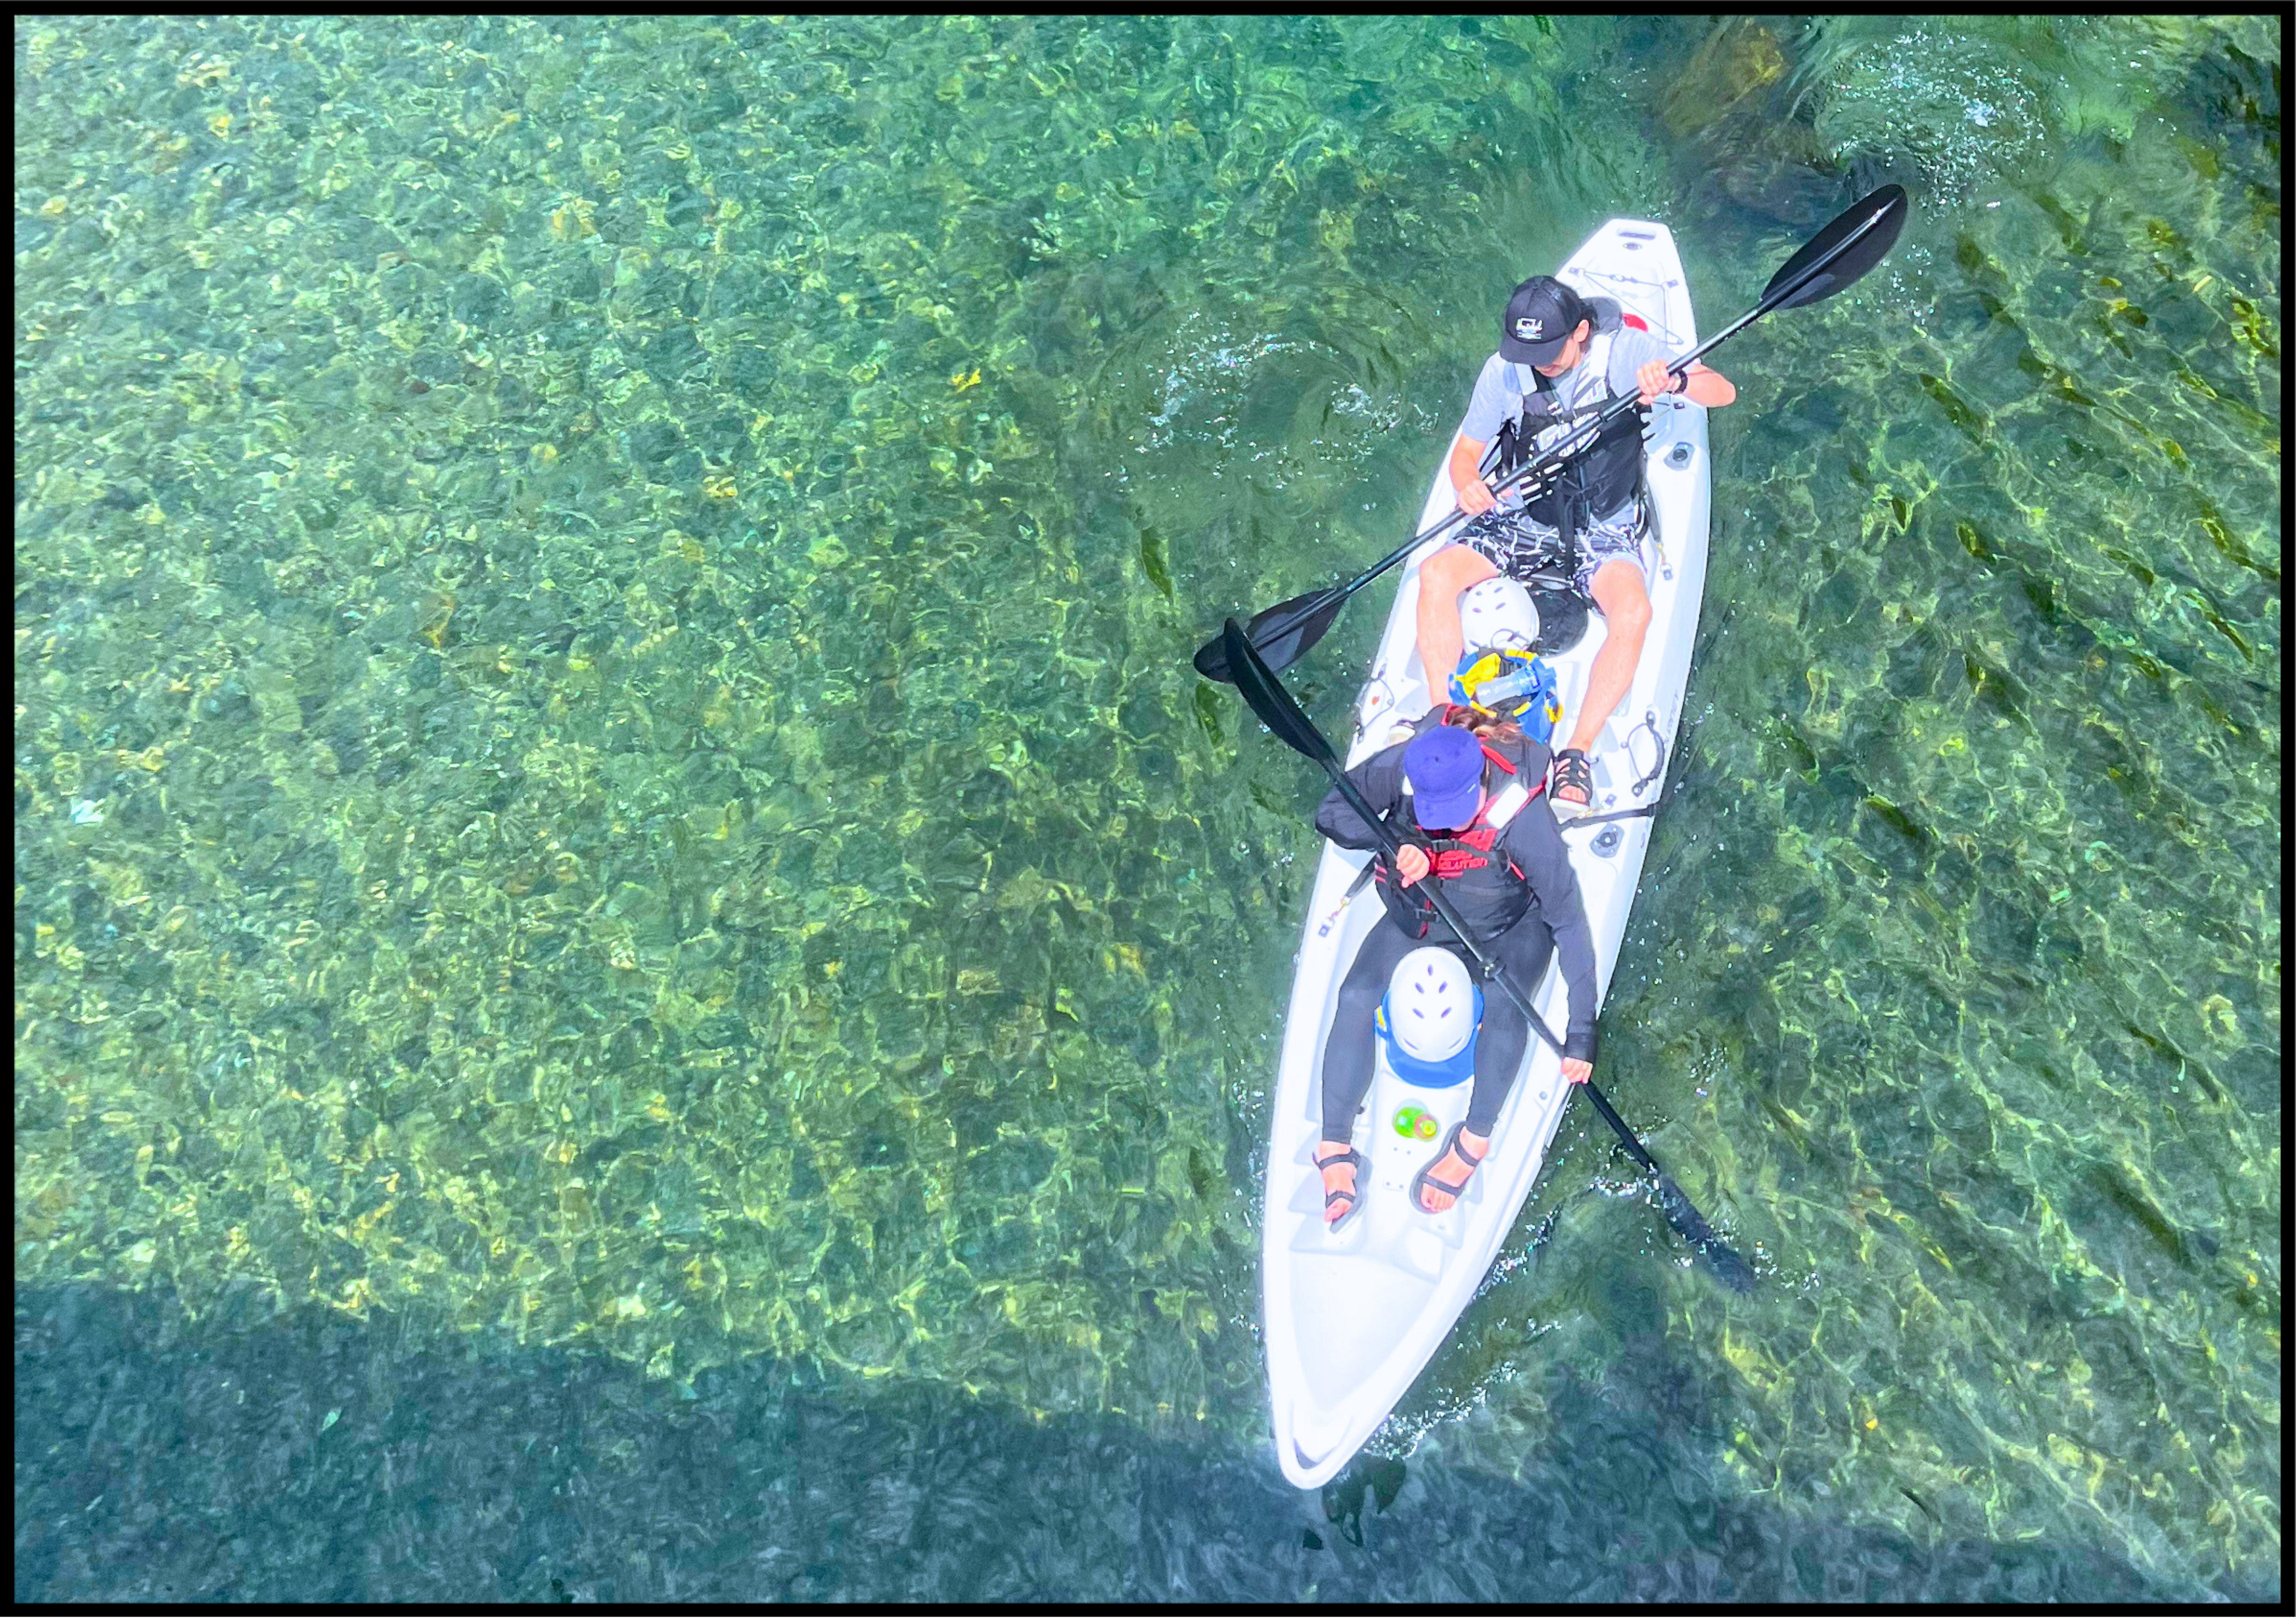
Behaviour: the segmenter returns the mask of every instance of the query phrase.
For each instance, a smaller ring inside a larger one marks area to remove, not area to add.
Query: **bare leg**
[[[1447,683],[1464,650],[1457,606],[1457,596],[1468,588],[1499,573],[1488,561],[1464,545],[1454,544],[1440,549],[1421,567],[1416,620],[1418,648],[1432,703],[1447,699]]]
[[[1598,734],[1630,686],[1652,613],[1642,576],[1634,564],[1614,559],[1600,567],[1591,581],[1591,593],[1605,620],[1605,638],[1594,660],[1584,701],[1566,748],[1589,752]],[[1557,796],[1576,804],[1584,804],[1578,795]]]

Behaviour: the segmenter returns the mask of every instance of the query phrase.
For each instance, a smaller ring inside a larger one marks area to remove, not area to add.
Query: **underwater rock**
[[[1822,160],[1796,158],[1779,152],[1749,153],[1713,171],[1713,181],[1734,203],[1782,223],[1797,226],[1823,218],[1841,202],[1845,189],[1841,175]]]
[[[1759,20],[1735,18],[1715,24],[1659,102],[1658,121],[1675,144],[1685,169],[1710,201],[1723,201],[1786,225],[1805,226],[1824,217],[1843,198],[1841,167],[1809,122],[1794,91],[1793,60],[1776,35]]]
[[[1791,65],[1784,50],[1768,27],[1755,18],[1731,18],[1717,22],[1660,103],[1660,120],[1669,135],[1678,142],[1707,130],[1727,117],[1751,94],[1782,81]]]

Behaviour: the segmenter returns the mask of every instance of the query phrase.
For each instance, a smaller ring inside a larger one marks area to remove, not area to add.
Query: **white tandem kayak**
[[[1324,1225],[1322,1182],[1311,1158],[1320,1133],[1321,1062],[1341,980],[1382,909],[1375,887],[1346,895],[1371,855],[1324,844],[1286,1018],[1263,1209],[1263,1300],[1275,1439],[1286,1478],[1308,1489],[1330,1480],[1377,1429],[1446,1339],[1500,1250],[1570,1102],[1554,1053],[1534,1037],[1493,1134],[1493,1149],[1454,1208],[1431,1218],[1407,1200],[1412,1179],[1465,1111],[1472,1082],[1431,1089],[1405,1083],[1382,1052],[1356,1135],[1365,1204],[1335,1234]],[[1677,727],[1702,596],[1710,502],[1706,410],[1673,395],[1654,408],[1646,439],[1646,486],[1655,540],[1651,624],[1634,683],[1591,751],[1596,813],[1646,804],[1658,794]],[[1618,218],[1603,226],[1556,275],[1585,294],[1613,299],[1677,357],[1698,342],[1690,297],[1671,234],[1660,224]],[[1357,710],[1347,761],[1351,767],[1406,734],[1434,701],[1414,650],[1420,565],[1451,538],[1448,531],[1409,557]],[[1566,833],[1595,945],[1598,989],[1607,989],[1641,871],[1652,820],[1633,817]],[[1541,648],[1558,677],[1565,730],[1575,724],[1603,626],[1595,613],[1571,648]],[[1567,992],[1552,964],[1533,997],[1550,1028],[1567,1028]],[[1420,529],[1438,524],[1456,508],[1447,442]]]

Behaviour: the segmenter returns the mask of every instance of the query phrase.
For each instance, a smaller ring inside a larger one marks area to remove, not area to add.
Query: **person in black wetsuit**
[[[1403,841],[1395,867],[1375,857],[1374,880],[1388,912],[1362,944],[1341,987],[1323,1064],[1323,1136],[1314,1157],[1325,1182],[1325,1221],[1335,1228],[1360,1205],[1355,1180],[1363,1162],[1350,1138],[1374,1070],[1374,1016],[1397,964],[1415,947],[1457,947],[1457,939],[1416,886],[1431,871],[1472,933],[1527,992],[1535,991],[1551,953],[1559,953],[1570,1003],[1562,1074],[1573,1084],[1587,1079],[1595,1055],[1595,970],[1592,938],[1574,872],[1544,787],[1549,764],[1547,748],[1488,710],[1445,704],[1429,712],[1413,738],[1370,758],[1348,775]],[[1454,1203],[1489,1148],[1489,1133],[1520,1066],[1529,1029],[1511,998],[1488,997],[1475,1046],[1473,1094],[1466,1115],[1413,1188],[1413,1198],[1425,1213],[1440,1213]],[[1327,839],[1351,849],[1376,849],[1378,837],[1334,788],[1317,809],[1316,827]]]

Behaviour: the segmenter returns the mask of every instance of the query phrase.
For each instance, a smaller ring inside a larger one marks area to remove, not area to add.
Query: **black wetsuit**
[[[1526,993],[1535,995],[1551,953],[1559,952],[1571,1012],[1563,1046],[1567,1057],[1591,1061],[1595,1056],[1595,971],[1591,932],[1566,848],[1546,797],[1538,792],[1488,843],[1487,855],[1475,848],[1487,828],[1464,832],[1474,840],[1433,838],[1419,828],[1403,785],[1402,743],[1369,758],[1348,775],[1406,843],[1434,849],[1440,867],[1461,869],[1445,889],[1480,939]],[[1380,889],[1390,911],[1364,941],[1341,988],[1323,1066],[1323,1137],[1347,1143],[1374,1072],[1374,1016],[1397,964],[1411,949],[1430,945],[1454,947],[1479,983],[1482,972],[1447,924],[1419,900],[1418,890],[1382,874]],[[1473,1092],[1465,1120],[1468,1132],[1488,1138],[1519,1068],[1529,1031],[1523,1015],[1503,989],[1488,987],[1476,1043]],[[1508,758],[1515,771],[1487,764],[1483,788],[1494,795],[1517,781],[1533,791],[1542,787],[1549,759],[1546,747],[1527,738],[1519,746],[1486,748]],[[1316,825],[1327,838],[1350,849],[1377,849],[1376,834],[1334,788],[1318,808]],[[1439,723],[1447,707],[1439,707],[1420,724],[1420,730]]]

